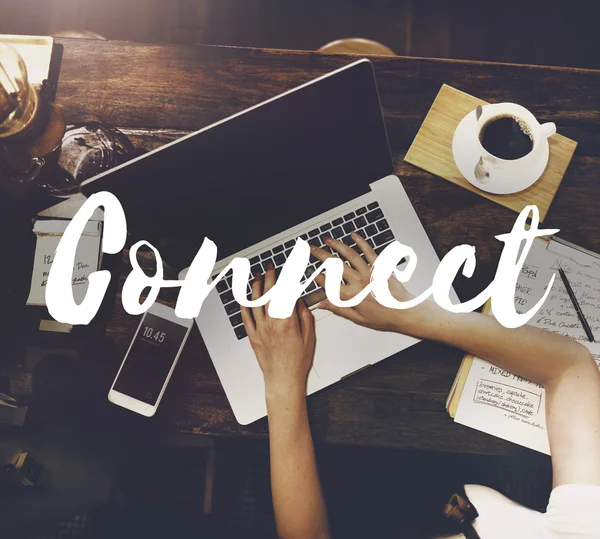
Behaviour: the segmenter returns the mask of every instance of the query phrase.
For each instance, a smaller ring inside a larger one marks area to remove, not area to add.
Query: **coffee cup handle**
[[[556,126],[554,122],[549,122],[545,123],[540,126],[540,130],[541,136],[545,139],[555,134],[556,132]]]
[[[483,156],[481,156],[478,162],[475,167],[474,172],[475,177],[477,181],[483,184],[489,180],[490,176],[490,172],[488,164],[488,160]]]

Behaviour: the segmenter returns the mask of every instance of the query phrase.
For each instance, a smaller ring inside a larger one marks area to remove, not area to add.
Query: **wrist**
[[[284,383],[269,381],[265,380],[265,395],[267,406],[272,405],[283,406],[294,406],[305,402],[306,398],[306,383]]]
[[[267,406],[267,413],[271,418],[275,414],[279,415],[283,411],[288,413],[290,412],[294,413],[306,407],[306,390],[304,387],[296,386],[286,389],[281,386],[265,386],[265,398]]]

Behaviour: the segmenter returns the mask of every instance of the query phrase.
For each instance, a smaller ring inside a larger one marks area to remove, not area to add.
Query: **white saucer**
[[[476,131],[476,112],[472,111],[463,118],[455,130],[452,146],[454,160],[459,170],[466,180],[478,189],[494,194],[509,194],[519,192],[533,185],[542,175],[547,165],[549,157],[549,146],[547,138],[540,143],[543,151],[539,154],[539,158],[534,161],[528,169],[526,177],[519,176],[495,169],[494,178],[488,178],[485,184],[475,178],[475,168],[480,158],[479,154],[472,143],[473,138]]]

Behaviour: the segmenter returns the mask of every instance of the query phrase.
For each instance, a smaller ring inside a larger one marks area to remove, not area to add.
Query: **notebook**
[[[543,387],[519,376],[504,370],[480,358],[468,354],[463,361],[450,392],[446,405],[447,410],[456,422],[550,455],[545,416],[545,393]],[[600,255],[584,249],[558,238],[536,238],[517,281],[515,304],[517,312],[527,312],[544,293],[552,274],[556,272],[556,277],[550,294],[538,312],[530,319],[529,324],[573,338],[588,348],[600,367],[600,342],[590,343],[588,339],[557,270],[559,264],[564,270],[585,316],[596,338],[600,338]],[[484,307],[484,313],[492,315],[489,304]]]
[[[36,244],[29,296],[27,300],[27,305],[34,306],[46,306],[45,296],[46,286],[49,273],[54,257],[55,252],[70,221],[66,220],[37,220],[34,225],[33,231],[36,235]],[[89,221],[85,227],[78,244],[73,268],[72,281],[72,288],[75,301],[79,303],[84,299],[87,289],[89,275],[100,267],[101,259],[101,253],[102,221]]]

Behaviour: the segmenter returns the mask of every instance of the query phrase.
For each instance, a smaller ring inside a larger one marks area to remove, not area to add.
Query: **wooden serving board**
[[[444,84],[440,90],[425,119],[405,157],[405,161],[513,210],[519,213],[526,205],[535,204],[539,207],[540,220],[544,219],[561,182],[577,146],[576,142],[557,133],[549,138],[550,155],[548,165],[539,180],[527,189],[517,193],[505,195],[495,195],[478,189],[466,180],[458,169],[454,161],[452,149],[452,141],[455,130],[462,118],[478,106],[487,104],[486,102],[454,88]]]

